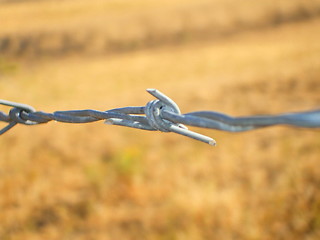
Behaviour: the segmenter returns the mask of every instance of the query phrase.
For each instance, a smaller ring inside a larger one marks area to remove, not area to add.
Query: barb
[[[156,89],[147,89],[148,92],[157,99],[148,102],[146,106],[138,107],[130,107],[118,108],[105,111],[89,110],[58,111],[51,113],[36,111],[32,106],[8,101],[0,99],[0,105],[12,107],[8,114],[0,111],[0,121],[9,123],[4,128],[0,130],[0,136],[18,124],[33,125],[46,123],[53,120],[60,122],[71,123],[87,123],[102,120],[107,124],[123,126],[145,130],[153,131],[172,132],[192,138],[212,145],[217,143],[211,138],[189,130],[185,125],[234,132],[246,131],[269,126],[280,125],[290,125],[295,127],[314,128],[320,128],[320,110],[292,113],[288,113],[277,115],[254,116],[240,117],[232,117],[219,112],[209,111],[199,111],[182,114],[177,104],[171,99]]]

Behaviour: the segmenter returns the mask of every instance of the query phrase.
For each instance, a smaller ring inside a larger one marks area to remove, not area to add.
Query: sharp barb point
[[[214,146],[218,145],[217,144],[216,141],[212,139],[212,140],[209,141],[209,145]]]
[[[158,92],[157,91],[157,89],[150,88],[149,87],[146,91],[150,93]]]

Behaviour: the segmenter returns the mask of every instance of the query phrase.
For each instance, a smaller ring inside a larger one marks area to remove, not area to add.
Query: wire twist
[[[237,117],[232,117],[225,114],[211,111],[200,111],[182,114],[177,104],[171,99],[156,89],[147,89],[148,92],[157,99],[148,102],[146,106],[138,107],[130,107],[118,108],[105,111],[90,110],[92,109],[82,110],[58,111],[51,113],[37,111],[31,106],[0,99],[0,105],[12,107],[8,114],[0,111],[0,120],[9,124],[0,130],[0,136],[18,124],[31,125],[42,124],[54,120],[59,122],[72,123],[85,123],[104,120],[106,124],[116,125],[152,131],[171,132],[177,133],[212,145],[217,143],[211,138],[189,130],[185,125],[219,130],[233,132],[238,132],[251,130],[259,128],[281,124],[291,125],[296,127],[315,128],[320,128],[320,110],[309,111],[296,113],[288,113],[276,115]]]

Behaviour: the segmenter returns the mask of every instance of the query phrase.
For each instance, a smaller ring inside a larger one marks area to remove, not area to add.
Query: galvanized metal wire
[[[238,132],[251,130],[264,127],[278,125],[280,124],[306,128],[320,128],[320,110],[309,111],[293,113],[286,113],[278,115],[251,116],[241,117],[233,117],[222,113],[211,111],[199,111],[182,114],[177,104],[171,99],[156,89],[147,89],[147,91],[157,99],[148,102],[146,106],[117,108],[105,111],[90,110],[84,110],[58,111],[52,113],[48,113],[41,111],[37,111],[32,107],[27,105],[4,100],[0,100],[0,105],[5,105],[11,107],[9,114],[0,111],[0,121],[9,123],[4,128],[0,130],[0,136],[18,124],[31,125],[43,124],[53,120],[55,121],[69,123],[87,123],[102,120],[107,124],[123,126],[152,131],[173,132],[213,145],[217,144],[215,140],[211,138],[189,130],[185,125],[219,130],[233,132]]]

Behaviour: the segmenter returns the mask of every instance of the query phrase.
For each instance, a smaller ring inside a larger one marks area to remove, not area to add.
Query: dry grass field
[[[0,137],[0,240],[72,240],[146,239],[157,240],[240,239],[257,240],[299,239],[313,240],[320,239],[320,131],[316,129],[300,129],[280,126],[236,134],[211,130],[193,129],[217,139],[217,148],[175,134],[143,131],[105,125],[101,122],[86,124],[51,123],[35,126],[17,126]],[[213,110],[235,115],[270,114],[320,108],[320,0],[300,0],[262,1],[244,0],[240,3],[230,0],[199,1],[193,0],[156,1],[146,0],[83,0],[71,1],[32,0],[26,1],[0,1],[0,98],[25,103],[47,112],[75,109],[89,109],[105,110],[117,107],[144,105],[153,98],[145,92],[145,88],[157,88],[175,100],[183,112],[202,110]],[[7,107],[0,107],[1,111],[9,112]]]

